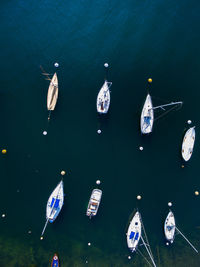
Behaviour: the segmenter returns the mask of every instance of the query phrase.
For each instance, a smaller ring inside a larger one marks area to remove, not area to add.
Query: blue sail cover
[[[138,240],[139,235],[138,231],[135,236],[135,240]]]
[[[52,201],[50,207],[58,208],[59,206],[60,199],[56,199],[56,201],[55,198],[52,198]],[[55,202],[55,205],[54,203]]]
[[[129,239],[133,239],[133,238],[135,234],[135,232],[131,232]]]
[[[144,122],[148,125],[150,124],[151,117],[149,116],[145,116],[144,118]]]

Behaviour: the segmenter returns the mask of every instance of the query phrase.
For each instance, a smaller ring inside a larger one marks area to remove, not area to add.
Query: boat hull
[[[47,109],[50,111],[54,110],[57,102],[58,94],[58,81],[57,74],[55,73],[52,78],[48,89],[47,100]]]
[[[92,192],[88,205],[86,215],[91,218],[92,217],[96,216],[96,215],[98,211],[101,200],[102,195],[102,191],[99,189],[94,189]]]
[[[53,258],[52,259],[51,267],[59,267],[59,259],[57,255],[58,254],[54,254]]]
[[[164,229],[165,237],[168,242],[173,243],[175,236],[175,230],[176,228],[175,219],[174,215],[172,211],[170,211],[167,216],[164,224]]]
[[[109,89],[112,84],[111,82],[107,82],[107,80],[106,80],[100,90],[98,94],[96,104],[97,108],[97,112],[100,114],[106,114],[108,112],[110,104],[110,91]]]
[[[181,149],[182,158],[186,161],[187,161],[191,158],[193,151],[195,140],[195,127],[192,127],[188,129],[184,136],[182,144],[182,151]]]
[[[132,219],[128,228],[127,235],[126,233],[127,239],[127,244],[129,249],[133,252],[136,250],[141,237],[141,232],[142,226],[141,221],[141,217],[139,212],[136,212]]]
[[[56,187],[51,194],[48,200],[46,208],[46,218],[48,219],[50,223],[54,222],[54,221],[57,217],[61,210],[64,203],[64,189],[63,181],[61,181]]]
[[[154,115],[153,106],[151,98],[152,97],[148,94],[147,96],[142,110],[140,122],[141,132],[143,134],[148,134],[152,132],[154,120]]]

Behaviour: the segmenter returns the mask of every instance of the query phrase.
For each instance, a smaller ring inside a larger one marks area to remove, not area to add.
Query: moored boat
[[[128,228],[127,234],[127,244],[129,249],[133,252],[136,250],[141,236],[142,226],[141,222],[140,213],[137,211],[133,217]]]
[[[42,237],[45,231],[46,227],[49,221],[51,224],[57,217],[61,210],[64,203],[64,191],[63,187],[64,187],[62,179],[60,182],[53,191],[50,196],[47,202],[46,211],[46,222],[42,232],[41,237]]]
[[[47,102],[47,109],[50,111],[54,110],[57,102],[58,94],[58,81],[57,74],[55,73],[52,78],[50,82],[49,89],[48,87]]]
[[[90,217],[90,218],[96,215],[100,204],[102,195],[102,191],[99,189],[94,189],[92,192],[88,205],[86,215]]]
[[[150,95],[148,94],[147,96],[142,110],[140,122],[141,129],[141,133],[143,134],[147,134],[152,132],[153,125],[154,121],[154,114],[152,100]]]
[[[182,151],[181,149],[182,156],[185,161],[187,161],[191,158],[193,151],[195,140],[195,126],[190,128],[189,128],[185,134],[183,139],[182,146]]]
[[[59,267],[59,259],[57,254],[54,254],[53,258],[52,259],[51,267]]]
[[[61,181],[56,187],[51,194],[48,200],[46,208],[46,219],[47,219],[52,223],[57,217],[61,210],[64,203],[64,193],[63,186],[63,182],[61,179]]]
[[[97,107],[97,112],[101,114],[106,114],[108,112],[110,104],[110,91],[109,89],[112,84],[112,82],[108,82],[106,79],[98,94],[96,103]]]
[[[166,218],[164,225],[164,229],[165,237],[168,242],[173,243],[175,236],[175,232],[176,228],[175,219],[174,215],[172,211],[169,211],[169,212]]]

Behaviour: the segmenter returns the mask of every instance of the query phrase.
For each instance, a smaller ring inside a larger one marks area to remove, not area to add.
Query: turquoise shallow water
[[[56,251],[60,255],[61,266],[109,266],[147,266],[142,257],[136,254],[129,262],[125,235],[130,217],[136,208],[140,209],[148,237],[158,266],[200,266],[200,259],[179,235],[170,249],[165,248],[162,228],[165,217],[168,211],[167,205],[168,201],[173,201],[173,208],[178,226],[195,245],[200,248],[199,237],[200,233],[199,198],[194,196],[194,190],[200,190],[198,173],[199,167],[199,89],[199,73],[200,51],[199,16],[200,4],[196,1],[116,1],[59,1],[46,0],[36,2],[11,0],[1,2],[0,7],[1,60],[0,113],[0,147],[8,149],[7,155],[0,155],[1,175],[0,202],[0,212],[7,215],[0,220],[0,266],[50,266],[50,259]],[[155,122],[154,130],[151,136],[141,137],[139,127],[139,119],[142,106],[148,90],[152,93],[154,105],[169,101],[181,100],[185,103],[182,108]],[[45,210],[48,197],[61,178],[59,173],[63,168],[68,174],[64,177],[65,195],[65,202],[62,212],[54,224],[48,225],[43,242],[39,239],[45,220]],[[47,121],[46,96],[49,83],[41,74],[40,65],[49,73],[55,73],[54,62],[59,62],[58,74],[59,84],[59,99],[49,125]],[[99,118],[96,113],[96,97],[105,77],[103,64],[108,61],[110,65],[108,76],[113,83],[112,87],[110,112],[106,118]],[[180,148],[184,131],[188,128],[187,119],[192,119],[197,135],[194,152],[191,160],[183,170],[181,167]],[[102,202],[97,217],[90,222],[85,214],[89,197],[97,179],[103,181],[99,187],[103,190]],[[152,77],[153,81],[151,87],[147,82],[148,77]],[[142,199],[139,203],[135,197],[142,194]],[[138,150],[141,145],[145,147],[143,153]],[[96,133],[98,128],[102,129],[101,136]],[[44,130],[49,131],[47,136],[41,135]],[[91,247],[86,246],[91,241]]]

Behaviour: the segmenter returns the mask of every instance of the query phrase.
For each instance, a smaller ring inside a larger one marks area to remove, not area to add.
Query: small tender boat
[[[90,217],[90,218],[96,215],[99,207],[102,195],[102,191],[99,189],[94,189],[92,192],[88,205],[86,215]]]
[[[151,97],[149,94],[147,96],[142,110],[140,123],[141,129],[141,133],[143,134],[147,134],[152,132],[153,125],[154,121],[154,114],[152,102]]]
[[[46,210],[46,218],[52,223],[57,217],[61,210],[64,203],[64,193],[63,186],[63,182],[61,179],[61,181],[56,187],[50,196],[47,203]]]
[[[58,254],[54,254],[51,265],[51,267],[59,267],[59,259],[57,255]]]
[[[110,91],[109,89],[112,84],[112,82],[108,82],[106,79],[98,94],[97,99],[97,112],[101,114],[103,114],[107,113],[109,108],[110,102]]]
[[[182,146],[182,156],[185,161],[187,161],[191,158],[193,151],[193,149],[195,141],[195,126],[190,128],[189,128],[185,134],[183,139]]]
[[[164,231],[166,240],[170,242],[171,243],[173,243],[175,236],[176,225],[175,224],[175,219],[174,215],[172,211],[169,211],[169,212],[166,218],[164,225]]]
[[[48,200],[46,208],[46,222],[42,232],[41,237],[42,237],[45,231],[46,227],[49,221],[51,224],[57,217],[61,210],[64,203],[64,191],[63,187],[64,187],[62,179],[61,181],[56,187],[51,194]]]
[[[57,74],[55,73],[52,78],[50,82],[49,89],[48,87],[47,102],[47,109],[50,111],[54,110],[55,108],[58,96],[58,81]]]
[[[138,245],[139,241],[141,237],[142,224],[141,223],[140,213],[138,212],[136,212],[131,221],[126,235],[127,235],[127,244],[129,249],[133,252],[135,251]]]

